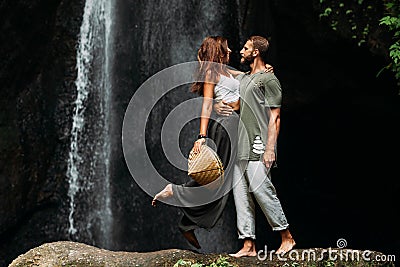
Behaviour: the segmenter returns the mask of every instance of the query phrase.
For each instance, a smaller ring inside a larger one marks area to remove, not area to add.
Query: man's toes
[[[229,256],[237,258],[246,257],[252,257],[258,255],[254,252],[242,252],[240,251],[234,254],[229,254]]]

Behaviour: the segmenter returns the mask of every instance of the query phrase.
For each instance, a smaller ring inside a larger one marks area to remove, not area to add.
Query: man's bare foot
[[[173,184],[168,184],[163,190],[156,194],[152,201],[152,206],[156,207],[156,203],[158,199],[165,199],[170,197],[173,196],[172,185]]]
[[[244,242],[243,248],[241,250],[234,254],[228,254],[231,256],[236,258],[247,257],[253,257],[257,256],[257,254],[254,241],[249,239],[246,239]]]
[[[293,249],[296,244],[294,240],[292,239],[290,240],[284,240],[286,241],[282,242],[280,248],[274,253],[277,254],[284,254],[288,252]]]
[[[288,229],[281,231],[282,242],[280,247],[279,248],[275,253],[276,254],[284,254],[288,252],[293,249],[296,244],[296,243],[293,238]]]
[[[189,243],[198,249],[202,248],[201,247],[194,233],[194,230],[190,230],[188,231],[181,231],[183,235]]]

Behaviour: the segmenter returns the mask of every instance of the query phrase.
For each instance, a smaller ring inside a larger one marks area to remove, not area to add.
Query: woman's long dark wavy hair
[[[223,37],[219,36],[207,36],[203,41],[198,51],[199,68],[197,73],[196,82],[193,83],[191,87],[191,91],[200,95],[203,95],[203,89],[204,83],[207,75],[207,81],[216,82],[220,74],[224,74],[227,73],[226,66],[228,62],[228,48],[227,39]]]

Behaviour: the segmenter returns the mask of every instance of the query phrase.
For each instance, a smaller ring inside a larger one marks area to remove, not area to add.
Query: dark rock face
[[[239,68],[239,51],[247,36],[254,34],[271,36],[270,62],[283,86],[284,98],[279,149],[279,167],[274,174],[274,181],[297,243],[304,247],[319,247],[334,244],[338,238],[346,238],[354,248],[377,250],[392,254],[399,245],[397,210],[399,184],[394,154],[399,134],[396,124],[400,118],[399,101],[394,79],[387,73],[375,78],[384,61],[340,38],[319,22],[311,4],[300,1],[189,1],[185,0],[163,1],[115,1],[113,81],[112,104],[112,159],[111,170],[113,222],[113,238],[110,250],[149,251],[177,247],[185,249],[191,248],[177,230],[176,224],[181,214],[179,209],[161,204],[156,209],[150,206],[151,198],[136,185],[126,167],[121,146],[121,126],[125,110],[136,89],[149,77],[162,69],[178,63],[196,60],[197,49],[205,35],[222,35],[228,38],[232,52],[232,66]],[[18,255],[44,242],[68,239],[68,187],[66,175],[73,107],[76,96],[76,46],[84,8],[84,0],[64,1],[5,1],[0,4],[1,29],[0,56],[1,112],[0,121],[0,266],[7,264]],[[146,135],[151,158],[159,170],[176,182],[186,175],[168,165],[159,148],[159,127],[172,107],[194,95],[185,87],[171,92],[153,112]],[[205,252],[231,252],[241,247],[236,237],[234,204],[231,198],[221,220],[215,229],[197,231]],[[261,212],[257,210],[257,246],[262,247],[266,244],[274,248],[279,245],[279,234],[272,233]],[[197,133],[195,122],[182,132],[182,151],[188,151]],[[77,241],[93,244],[94,240],[86,239]],[[92,203],[80,203],[90,208]]]
[[[75,48],[82,12],[82,1],[22,1],[18,2],[6,1],[0,5],[2,38],[1,45],[1,63],[0,79],[2,86],[1,111],[1,134],[0,201],[2,205],[0,209],[0,265],[4,265],[19,253],[46,240],[66,239],[65,213],[65,197],[67,185],[65,183],[66,159],[69,143],[70,120],[74,98],[74,88],[76,56]]]

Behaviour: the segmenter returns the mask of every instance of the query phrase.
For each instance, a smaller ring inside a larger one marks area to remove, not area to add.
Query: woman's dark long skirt
[[[208,137],[216,144],[216,151],[219,156],[220,157],[224,167],[224,185],[232,185],[232,173],[233,165],[235,160],[237,143],[237,128],[239,119],[236,113],[228,117],[217,116],[216,120],[210,120],[208,130]],[[195,229],[199,227],[209,229],[213,227],[221,216],[227,202],[231,186],[229,188],[226,193],[216,200],[207,204],[193,207],[182,207],[183,214],[184,214],[179,223],[178,226],[181,231],[187,231]],[[173,185],[173,190],[175,198],[180,199],[188,198],[186,187],[196,187],[201,185],[192,180],[182,185]]]

